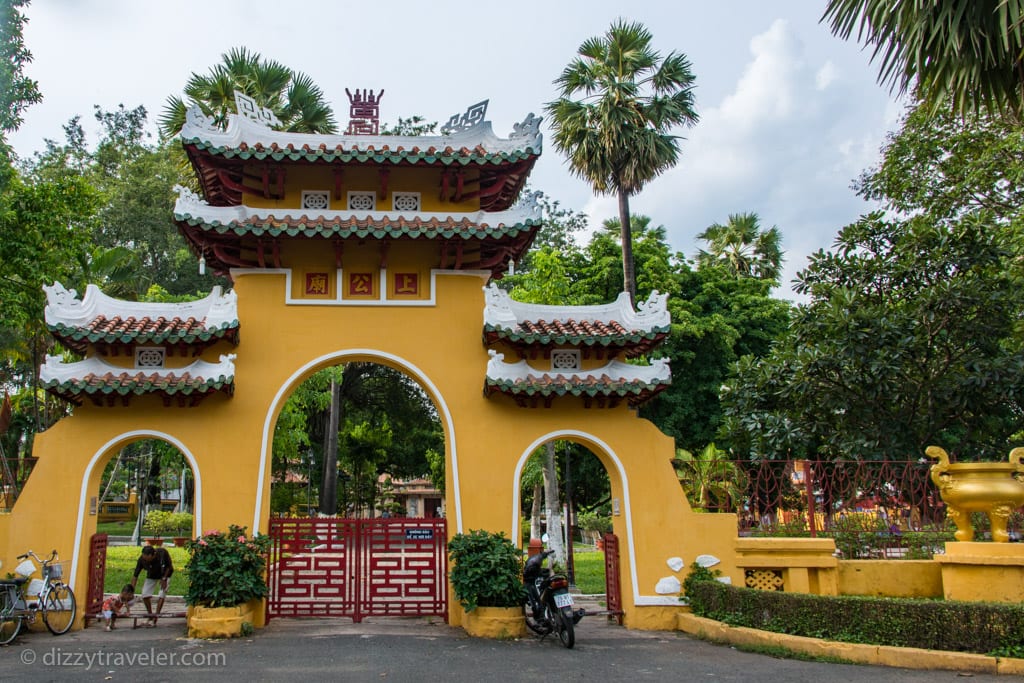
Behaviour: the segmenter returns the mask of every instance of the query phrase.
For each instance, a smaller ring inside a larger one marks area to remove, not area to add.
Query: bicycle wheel
[[[69,587],[61,583],[52,585],[42,602],[40,609],[43,621],[49,631],[54,635],[61,635],[67,632],[73,624],[77,613],[77,606],[74,594]]]
[[[15,613],[15,608],[11,601],[11,595],[5,586],[4,591],[0,591],[0,645],[5,645],[13,641],[20,631],[21,627],[22,619],[21,615]]]

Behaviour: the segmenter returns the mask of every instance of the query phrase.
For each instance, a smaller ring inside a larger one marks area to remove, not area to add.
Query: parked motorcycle
[[[544,560],[555,552],[551,550],[547,550],[530,557],[524,566],[523,579],[527,594],[527,603],[525,609],[527,628],[543,637],[556,632],[562,645],[571,649],[575,642],[574,627],[585,614],[585,609],[573,610],[573,597],[568,590],[569,585],[566,577],[554,573],[544,565]]]

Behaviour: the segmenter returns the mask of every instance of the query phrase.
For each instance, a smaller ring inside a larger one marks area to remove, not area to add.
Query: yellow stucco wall
[[[942,577],[939,564],[932,560],[839,560],[838,565],[839,594],[878,597],[931,598],[942,597],[943,593]]]
[[[615,409],[588,409],[576,398],[557,399],[552,408],[521,409],[507,396],[482,397],[488,354],[481,342],[484,274],[437,273],[429,300],[412,305],[287,305],[285,273],[235,272],[241,340],[236,349],[224,342],[203,353],[207,361],[229,352],[236,353],[235,396],[213,395],[196,408],[165,407],[156,397],[134,398],[130,407],[96,408],[89,402],[36,439],[38,464],[12,514],[0,516],[0,558],[11,568],[15,556],[29,548],[39,551],[57,548],[63,559],[72,560],[73,585],[83,604],[86,592],[88,541],[97,526],[89,501],[98,494],[102,469],[124,444],[140,438],[163,438],[183,451],[196,474],[196,529],[205,530],[239,523],[266,532],[269,515],[270,443],[278,412],[289,394],[314,371],[340,363],[364,359],[395,367],[416,379],[437,404],[445,431],[447,458],[446,494],[450,533],[481,528],[517,536],[519,520],[519,474],[526,456],[550,439],[571,439],[588,446],[607,468],[619,514],[613,517],[615,533],[620,537],[622,589],[626,624],[636,628],[674,628],[677,594],[659,595],[654,588],[661,578],[686,576],[668,567],[669,558],[680,557],[687,567],[701,552],[718,556],[727,575],[731,573],[736,521],[733,515],[700,515],[691,513],[669,461],[674,453],[674,442],[624,404]],[[462,610],[452,609],[451,620],[456,624]]]

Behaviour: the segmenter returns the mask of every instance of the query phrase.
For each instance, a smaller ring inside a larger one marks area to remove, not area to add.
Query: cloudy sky
[[[782,232],[787,261],[781,297],[794,298],[788,285],[811,252],[830,246],[837,231],[871,208],[850,190],[851,181],[876,162],[885,134],[897,126],[901,107],[875,80],[876,71],[859,45],[838,40],[819,21],[823,3],[806,0],[687,0],[665,1],[559,0],[543,3],[310,0],[223,0],[144,2],[137,0],[35,0],[27,9],[26,43],[35,58],[25,72],[37,81],[45,100],[29,109],[23,127],[10,138],[18,153],[28,157],[48,139],[61,139],[63,123],[78,114],[91,125],[93,107],[145,106],[155,121],[168,95],[180,93],[191,72],[205,73],[231,47],[244,46],[310,75],[322,88],[343,127],[349,115],[345,88],[384,89],[380,116],[385,123],[416,114],[441,123],[480,100],[489,99],[488,119],[503,138],[530,112],[539,113],[556,94],[553,82],[584,40],[603,33],[617,17],[642,22],[652,31],[656,50],[687,54],[697,79],[698,126],[683,132],[681,162],[632,200],[631,209],[666,227],[672,247],[692,258],[700,247],[695,236],[713,222],[724,222],[730,213],[756,211],[765,227],[776,225]],[[595,225],[616,215],[615,198],[594,196],[586,182],[572,176],[552,144],[545,121],[546,148],[530,180],[567,208],[585,211]]]

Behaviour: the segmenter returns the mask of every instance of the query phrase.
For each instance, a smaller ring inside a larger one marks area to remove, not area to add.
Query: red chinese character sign
[[[328,295],[328,273],[318,272],[316,273],[307,273],[305,279],[305,295],[310,296],[321,296]]]
[[[348,296],[374,296],[374,282],[372,274],[368,273],[350,273],[348,276]]]
[[[419,295],[418,278],[418,273],[397,273],[394,277],[394,293],[397,295]]]

